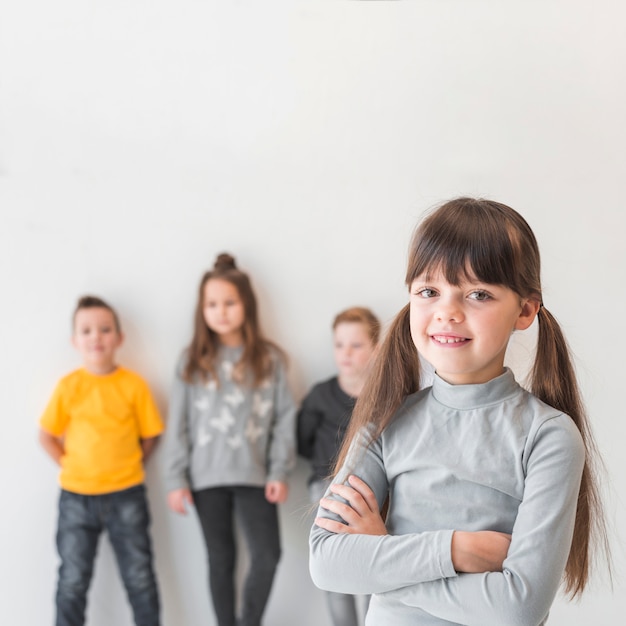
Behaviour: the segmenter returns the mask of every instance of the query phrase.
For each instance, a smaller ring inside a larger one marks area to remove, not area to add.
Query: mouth
[[[431,335],[431,339],[437,343],[441,345],[461,345],[469,342],[472,340],[467,338],[458,336],[442,335]]]

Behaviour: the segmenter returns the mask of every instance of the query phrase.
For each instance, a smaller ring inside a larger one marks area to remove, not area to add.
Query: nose
[[[453,322],[458,323],[464,320],[464,315],[461,304],[455,298],[440,298],[438,304],[435,314],[436,319],[441,322],[447,323],[448,322]]]

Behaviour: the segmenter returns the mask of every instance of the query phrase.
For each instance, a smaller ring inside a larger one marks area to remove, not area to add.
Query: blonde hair
[[[448,282],[457,285],[466,278],[475,278],[482,282],[506,286],[524,298],[534,298],[542,304],[539,249],[534,234],[522,216],[504,204],[483,199],[457,198],[444,204],[425,218],[417,228],[410,246],[406,283],[409,287],[419,275],[441,271]],[[554,316],[541,304],[538,315],[538,345],[534,365],[529,378],[529,386],[532,393],[546,403],[568,415],[578,427],[585,445],[586,457],[579,494],[573,538],[564,576],[565,589],[572,597],[581,594],[587,584],[594,550],[598,546],[608,557],[608,541],[596,470],[599,457],[582,401],[566,340]],[[345,461],[350,441],[366,426],[373,425],[372,440],[376,439],[390,422],[406,396],[419,390],[420,366],[417,352],[411,337],[409,321],[409,304],[394,319],[373,365],[370,375],[354,409],[352,420],[336,465],[336,471]]]

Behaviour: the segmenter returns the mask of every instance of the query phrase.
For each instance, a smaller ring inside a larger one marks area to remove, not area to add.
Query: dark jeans
[[[137,626],[159,626],[159,601],[157,587],[152,565],[152,547],[148,529],[150,521],[144,486],[139,485],[128,489],[103,495],[82,495],[62,490],[59,502],[59,515],[57,535],[57,547],[61,560],[56,598],[57,613],[56,626],[82,626],[85,622],[86,597],[92,576],[99,537],[104,529],[108,532]]]
[[[277,506],[266,501],[263,488],[239,486],[204,489],[193,493],[195,506],[198,514],[207,548],[209,564],[209,582],[212,599],[219,626],[260,626],[262,616],[268,600],[275,572],[280,556],[280,545]],[[236,550],[234,528],[235,519],[242,531],[250,556],[250,566],[245,579],[241,605],[241,616],[238,622],[235,616],[235,578]]]

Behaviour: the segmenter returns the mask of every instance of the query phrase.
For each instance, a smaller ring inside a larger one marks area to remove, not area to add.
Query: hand
[[[288,484],[280,481],[269,481],[265,487],[265,497],[268,502],[275,504],[283,503],[287,500],[288,494]]]
[[[453,564],[457,572],[476,573],[502,571],[503,562],[507,556],[511,540],[511,535],[493,531],[485,531],[469,532],[455,531],[452,536],[451,553]]]
[[[183,515],[187,515],[187,506],[193,506],[193,501],[191,492],[187,487],[170,491],[167,496],[167,502],[170,509],[175,512]]]
[[[332,484],[329,490],[347,501],[347,504],[336,499],[324,498],[320,501],[321,507],[339,516],[345,523],[322,517],[316,517],[315,522],[319,527],[334,533],[341,533],[375,535],[384,535],[388,534],[386,527],[381,515],[375,495],[366,483],[356,476],[352,475],[348,479],[349,485],[341,484]]]

